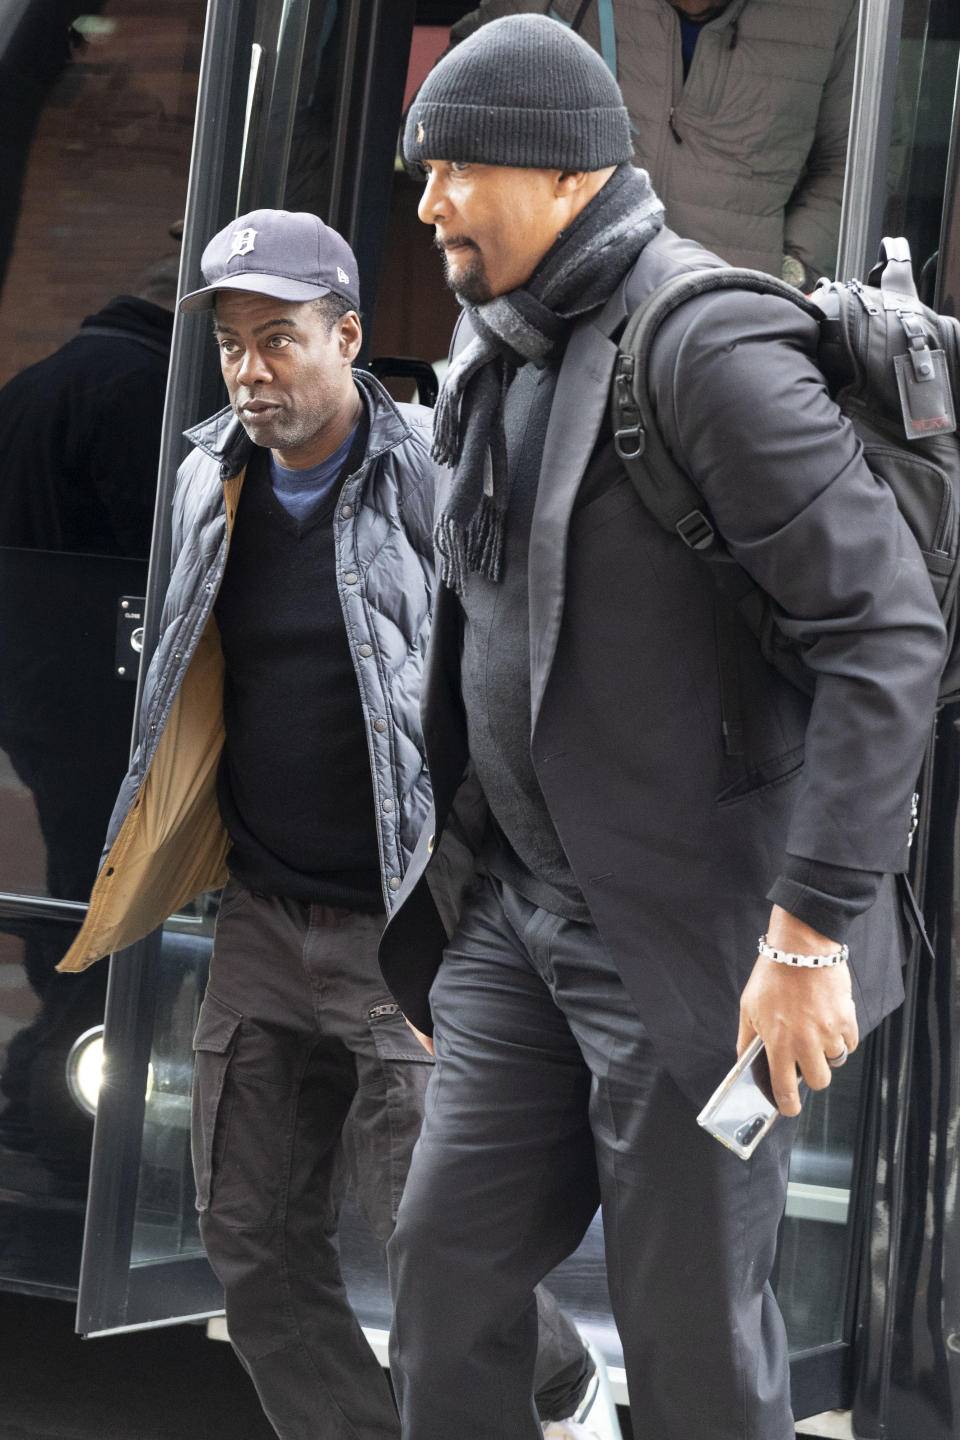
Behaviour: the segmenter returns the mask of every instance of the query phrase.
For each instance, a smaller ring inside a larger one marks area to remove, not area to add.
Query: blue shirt
[[[289,469],[278,464],[271,451],[269,458],[269,479],[276,497],[287,511],[301,525],[316,506],[328,496],[349,453],[356,431],[355,426],[339,448],[328,457],[317,465],[303,469]]]
[[[679,13],[681,29],[681,44],[684,80],[687,78],[700,33],[706,21],[695,21],[685,18]]]

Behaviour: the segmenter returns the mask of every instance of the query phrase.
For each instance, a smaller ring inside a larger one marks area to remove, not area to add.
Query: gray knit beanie
[[[628,116],[618,85],[602,59],[584,40],[563,25],[542,15],[515,15],[487,23],[442,58],[427,77],[409,109],[404,133],[404,154],[408,164],[423,160],[448,160],[530,168],[596,170],[633,161],[633,147]]]

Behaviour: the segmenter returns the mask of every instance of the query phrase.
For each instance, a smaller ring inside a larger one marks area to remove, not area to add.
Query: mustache
[[[476,243],[467,237],[461,236],[448,237],[442,241],[435,233],[432,244],[443,254],[448,247],[461,246],[477,249]]]

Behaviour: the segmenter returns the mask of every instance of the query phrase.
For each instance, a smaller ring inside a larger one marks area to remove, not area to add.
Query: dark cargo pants
[[[743,1162],[696,1125],[694,1107],[658,1061],[608,951],[593,927],[562,920],[495,882],[484,881],[470,899],[431,991],[437,1060],[426,1098],[425,1118],[390,1248],[395,1314],[390,1354],[405,1440],[534,1440],[539,1432],[530,1398],[536,1330],[533,1290],[537,1282],[576,1247],[601,1203],[611,1303],[623,1346],[634,1435],[643,1440],[793,1440],[784,1325],[769,1283],[795,1124],[781,1119],[748,1162]]]
[[[223,1286],[230,1339],[256,1385],[265,1412],[282,1440],[397,1440],[399,1425],[389,1386],[348,1304],[341,1277],[336,1235],[346,1180],[352,1176],[361,1207],[381,1242],[391,1234],[422,1117],[423,1095],[433,1066],[386,991],[376,959],[381,919],[253,894],[232,880],[223,892],[208,986],[197,1027],[193,1143],[201,1233],[212,1266]],[[544,1292],[539,1377],[545,1418],[571,1414],[589,1381],[593,1365],[572,1325]]]

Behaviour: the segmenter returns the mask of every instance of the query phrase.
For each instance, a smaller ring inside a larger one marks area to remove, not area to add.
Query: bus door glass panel
[[[858,1153],[868,1130],[875,1065],[870,1040],[833,1077],[829,1090],[806,1098],[791,1168],[789,1191],[778,1262],[777,1293],[785,1317],[792,1354],[800,1357],[834,1341],[852,1341],[851,1291],[855,1282],[862,1226],[867,1223],[875,1156]],[[889,43],[899,44],[890,148],[876,182],[885,186],[882,208],[882,234],[907,236],[922,298],[933,304],[937,273],[937,259],[960,51],[960,14],[953,0],[905,0],[899,34],[888,37]]]
[[[76,1290],[92,1121],[69,1087],[66,1065],[76,1039],[103,1021],[106,963],[77,976],[58,976],[53,969],[71,942],[97,870],[110,811],[128,761],[166,381],[204,12],[202,0],[158,0],[146,10],[128,0],[107,0],[91,15],[70,0],[26,0],[0,38],[0,190],[0,441],[5,463],[0,498],[0,1195],[0,1282],[58,1292]]]
[[[206,982],[216,909],[215,896],[201,896],[192,908],[194,913],[175,917],[164,928],[151,1051],[146,1083],[144,1121],[130,1264],[137,1266],[183,1256],[201,1257],[203,1253],[198,1227],[190,1149],[190,1104],[193,1069],[192,1039]]]
[[[332,0],[279,5],[273,0],[258,0],[252,15],[252,45],[238,54],[234,85],[247,90],[243,132],[232,137],[239,150],[239,182],[230,202],[235,211],[274,205],[329,214],[339,66],[347,7]],[[193,1070],[192,1040],[206,982],[219,894],[215,891],[198,897],[164,925],[156,984],[150,989],[153,1018],[130,1262],[143,1282],[148,1267],[175,1259],[202,1259],[190,1149],[190,1100]],[[182,1305],[196,1305],[196,1280],[190,1271]],[[207,360],[219,379],[216,351],[211,338]],[[221,1307],[219,1289],[210,1284],[210,1310]],[[226,403],[221,382],[219,395],[214,384],[213,405]],[[172,1297],[176,1314],[180,1306],[174,1281]],[[231,166],[227,165],[223,180],[229,186]]]
[[[367,304],[372,312],[383,226],[376,216],[390,189],[412,21],[412,4],[381,5],[378,0],[230,1],[210,11],[207,36],[212,58],[205,57],[185,237],[186,288],[201,284],[199,257],[210,234],[238,213],[264,206],[312,208],[343,230],[367,264]],[[86,1334],[217,1312],[223,1299],[200,1246],[190,1151],[190,1096],[193,1068],[192,1038],[206,982],[218,896],[210,893],[168,920],[149,955],[116,959],[114,1008],[126,1007],[132,1024],[112,1026],[108,1015],[108,1075],[123,1075],[123,1095],[112,1082],[103,1098],[105,1124],[98,1128],[92,1200],[98,1211],[88,1224],[77,1326]],[[179,432],[226,402],[208,318],[180,317],[177,321],[166,424]],[[370,1256],[371,1237],[357,1216],[345,1245],[349,1283],[369,1295],[371,1322],[385,1324],[386,1279],[379,1253],[373,1269],[348,1255]],[[151,558],[151,587],[166,585],[166,550],[161,543]],[[176,476],[161,460],[162,510],[168,510]],[[133,1032],[147,1036],[141,1056]],[[129,1118],[138,1115],[134,1137]],[[113,1208],[100,1209],[103,1195]]]
[[[785,1217],[782,1225],[775,1288],[786,1324],[791,1353],[796,1354],[844,1339],[855,1207],[851,1204],[862,1114],[865,1048],[861,1047],[833,1076],[828,1091],[807,1094],[792,1155]]]
[[[923,300],[932,304],[937,275],[937,256],[951,136],[951,127],[960,56],[960,9],[953,0],[905,0],[894,106],[893,128],[887,174],[887,195],[883,218],[883,234],[906,236],[910,242],[915,272]]]

